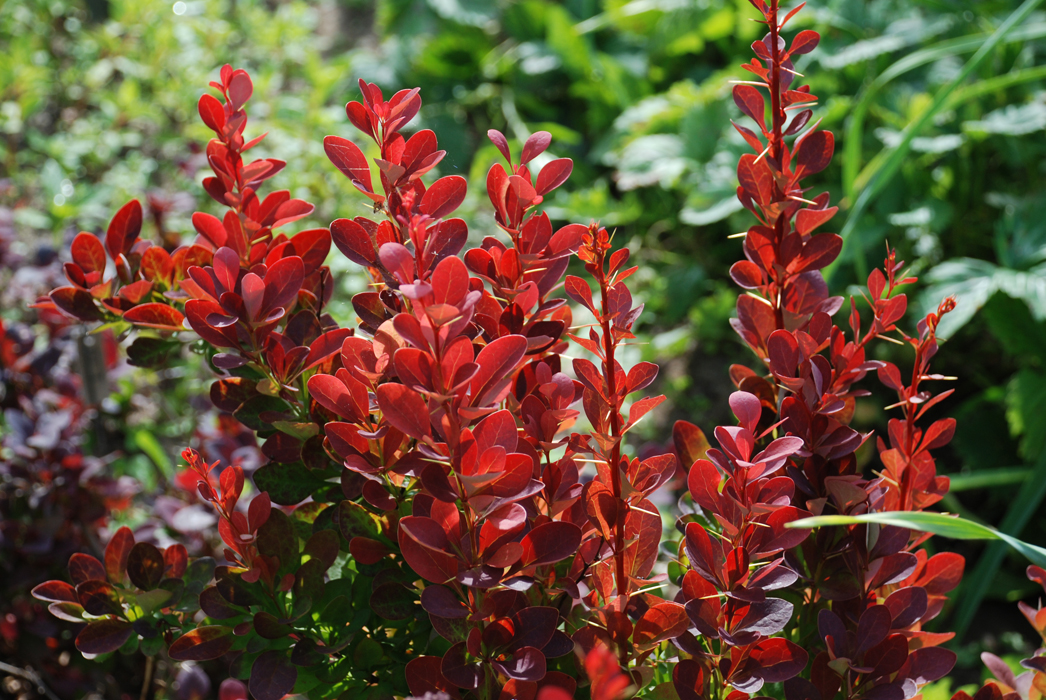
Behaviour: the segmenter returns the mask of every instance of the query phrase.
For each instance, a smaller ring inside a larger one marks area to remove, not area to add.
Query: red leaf
[[[791,267],[793,273],[800,273],[812,270],[818,270],[824,268],[836,259],[842,249],[842,239],[839,235],[831,233],[825,233],[813,237],[803,248],[801,254],[793,263]]]
[[[687,468],[699,459],[704,459],[710,444],[705,435],[700,428],[686,421],[679,420],[673,425],[673,441],[677,456],[683,466]]]
[[[441,670],[442,658],[435,656],[420,656],[407,663],[405,669],[405,674],[408,686],[413,696],[423,696],[428,693],[445,693],[456,699],[461,697],[457,688],[452,686],[443,676]]]
[[[249,690],[256,700],[280,700],[293,691],[298,675],[297,668],[292,664],[285,651],[269,650],[259,655],[252,665],[249,683]]]
[[[81,553],[74,553],[70,558],[68,566],[70,577],[74,585],[81,583],[88,580],[93,580],[106,581],[106,572],[105,568],[100,561],[93,556]]]
[[[228,234],[221,220],[210,214],[201,212],[197,212],[192,215],[192,223],[197,232],[210,243],[216,249],[226,245]]]
[[[164,569],[164,578],[181,578],[184,574],[186,570],[188,561],[187,551],[184,545],[180,544],[175,544],[166,548],[163,553]]]
[[[321,335],[309,344],[309,352],[304,363],[304,369],[309,369],[323,362],[340,351],[345,339],[353,335],[353,329],[346,328],[331,330]]]
[[[50,292],[50,298],[59,309],[82,321],[89,321],[102,320],[104,317],[95,304],[94,299],[88,291],[75,287],[62,287]]]
[[[633,635],[633,641],[638,645],[653,645],[677,637],[687,630],[690,625],[689,619],[683,606],[673,602],[666,602],[654,605],[648,609],[635,624]]]
[[[736,104],[741,110],[745,114],[755,121],[764,133],[766,132],[765,115],[765,101],[762,95],[756,87],[749,85],[736,85],[733,89],[733,98]]]
[[[376,391],[377,403],[386,421],[405,434],[416,439],[421,439],[430,435],[429,413],[425,400],[415,391],[401,384],[386,383],[379,386]]]
[[[632,426],[648,413],[666,400],[666,396],[663,395],[654,397],[645,397],[633,403],[629,408],[628,421],[628,427]]]
[[[761,287],[765,282],[765,276],[761,268],[752,262],[747,260],[735,262],[731,267],[729,273],[732,279],[741,287],[745,289],[755,289]]]
[[[551,161],[544,166],[538,175],[535,187],[536,194],[542,196],[561,186],[571,175],[573,164],[572,160],[568,158],[559,158]]]
[[[951,671],[956,661],[956,652],[939,647],[925,647],[914,650],[910,653],[907,660],[898,673],[898,677],[911,679],[919,686],[941,679]]]
[[[76,590],[78,599],[80,603],[88,613],[98,616],[107,615],[122,615],[122,607],[115,589],[108,582],[92,580],[78,584]]]
[[[164,284],[170,284],[175,271],[174,261],[164,248],[154,245],[143,254],[140,269],[144,278],[152,282],[160,282]]]
[[[817,46],[820,40],[820,35],[816,31],[810,30],[802,30],[793,39],[788,55],[805,54],[812,52]]]
[[[449,543],[442,528],[431,518],[416,516],[408,516],[399,521],[399,544],[407,564],[424,579],[433,583],[443,584],[455,577],[459,568],[459,561],[457,557],[448,553]]]
[[[770,638],[760,642],[751,650],[751,656],[760,666],[759,670],[754,673],[765,682],[770,683],[782,682],[794,677],[803,671],[807,664],[809,656],[805,650],[792,642],[781,638]]]
[[[422,213],[437,219],[445,217],[458,208],[464,199],[467,191],[467,183],[464,177],[456,176],[447,176],[435,181],[426,191],[422,199],[420,206]]]
[[[519,335],[509,335],[498,338],[480,350],[475,361],[479,369],[470,381],[469,392],[472,398],[471,405],[477,407],[484,407],[500,401],[509,388],[507,378],[517,367],[525,355],[527,348],[527,339]]]
[[[79,633],[76,639],[76,646],[82,653],[96,655],[116,651],[129,639],[133,631],[131,623],[123,620],[113,619],[104,619],[91,622]]]
[[[751,432],[755,433],[761,416],[762,408],[760,400],[754,395],[749,392],[738,391],[731,394],[728,399],[729,404],[732,411],[737,418],[741,425]]]
[[[377,563],[390,553],[389,549],[380,541],[365,537],[353,537],[349,543],[349,551],[351,556],[362,564],[368,565],[372,565]],[[367,482],[367,484],[372,484],[375,482]]]
[[[636,365],[628,372],[626,382],[627,388],[627,392],[631,393],[645,388],[653,382],[659,371],[658,365],[650,362],[641,362]]]
[[[143,218],[141,205],[137,200],[133,200],[122,207],[111,220],[107,230],[105,241],[105,247],[111,258],[116,259],[120,254],[127,255],[130,251],[141,230]]]
[[[520,543],[524,550],[519,564],[524,568],[532,566],[543,565],[558,562],[576,552],[580,546],[582,533],[578,527],[571,523],[560,521],[554,521],[540,525],[527,534]]]
[[[831,219],[838,210],[838,207],[832,207],[825,209],[820,209],[806,208],[799,210],[796,216],[795,223],[796,230],[802,235],[807,235]]]
[[[744,154],[740,158],[738,166],[738,175],[739,183],[746,193],[760,205],[766,205],[771,201],[773,186],[773,174],[765,159],[757,160],[757,156],[750,154]]]
[[[324,138],[324,149],[331,162],[361,191],[376,201],[380,201],[383,197],[374,194],[372,185],[370,169],[365,156],[356,144],[347,139],[332,135]]]
[[[228,97],[232,107],[233,111],[239,111],[250,98],[253,92],[253,84],[247,72],[241,69],[234,72],[231,79],[228,84]]]
[[[592,291],[589,285],[584,279],[574,276],[567,276],[564,285],[564,290],[568,297],[577,303],[581,304],[598,316],[595,306]]]
[[[131,529],[125,526],[118,529],[109,542],[105,550],[105,568],[109,579],[114,585],[122,582],[127,569],[128,558],[131,550],[135,543]]]
[[[178,331],[185,330],[183,323],[185,317],[179,310],[162,303],[147,303],[133,308],[126,312],[123,319],[138,326],[148,327],[168,331]]]
[[[139,588],[147,591],[156,588],[164,577],[165,564],[163,556],[155,546],[146,542],[141,542],[134,545],[130,551],[127,561],[127,567],[128,575],[132,583]]]
[[[74,239],[71,246],[71,255],[75,263],[87,274],[94,272],[104,272],[106,265],[106,253],[101,241],[95,236],[86,232],[80,232]]]
[[[834,135],[828,131],[817,131],[805,138],[799,146],[795,154],[795,158],[798,165],[796,169],[796,178],[802,178],[820,172],[830,163],[834,152]]]
[[[547,149],[551,143],[552,135],[546,131],[537,131],[528,138],[523,147],[520,159],[520,164],[524,165],[528,163]]]
[[[224,108],[221,102],[215,97],[209,94],[204,94],[200,99],[198,103],[198,111],[201,118],[205,125],[213,131],[221,135],[226,122]]]
[[[291,199],[279,205],[274,214],[274,221],[270,227],[274,229],[302,218],[312,213],[315,208],[312,204],[300,199]]]
[[[945,418],[935,422],[926,430],[919,450],[926,450],[939,448],[949,443],[954,435],[956,427],[956,421],[952,418]]]
[[[707,697],[705,692],[703,671],[699,663],[690,658],[679,661],[673,671],[673,685],[678,695],[681,700],[703,700]]]
[[[919,579],[918,585],[922,586],[929,595],[943,595],[954,589],[959,583],[963,574],[965,561],[962,555],[950,552],[943,552],[935,555],[927,561],[923,572]]]
[[[366,266],[373,266],[377,260],[377,256],[373,241],[361,225],[352,220],[343,218],[332,221],[330,230],[334,242],[343,255],[359,265]]]
[[[487,133],[488,138],[500,152],[507,161],[511,162],[511,155],[507,140],[503,134],[499,131],[491,128]]]
[[[346,373],[343,379],[339,371],[339,376],[316,374],[309,379],[307,384],[310,394],[321,405],[342,418],[357,423],[365,418],[361,413],[360,409],[366,407],[366,387]]]
[[[63,581],[52,580],[40,584],[33,588],[31,592],[33,596],[39,600],[58,603],[69,602],[79,604],[79,600],[75,589],[70,584]]]
[[[201,627],[191,630],[174,641],[169,648],[169,654],[171,658],[180,661],[204,661],[219,658],[231,649],[233,644],[232,629],[224,626],[213,625]]]

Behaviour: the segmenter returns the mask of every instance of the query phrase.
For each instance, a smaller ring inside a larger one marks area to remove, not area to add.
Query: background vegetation
[[[133,197],[148,201],[153,235],[173,243],[193,232],[187,216],[198,206],[212,207],[198,184],[208,132],[194,114],[195,100],[223,62],[250,69],[256,84],[251,117],[270,134],[262,148],[289,163],[280,184],[318,207],[301,229],[364,213],[364,205],[322,154],[324,134],[351,135],[343,103],[358,98],[357,77],[394,89],[419,85],[426,103],[417,125],[435,129],[449,154],[439,170],[470,178],[465,218],[484,207],[483,176],[496,155],[483,134],[493,126],[520,140],[540,128],[553,133],[553,154],[575,159],[572,182],[545,205],[552,218],[582,222],[598,218],[645,263],[635,287],[646,303],[642,345],[631,350],[662,365],[662,387],[671,400],[644,429],[651,445],[667,442],[676,417],[707,426],[726,420],[727,366],[746,354],[728,324],[736,291],[726,272],[741,243],[728,237],[748,225],[736,199],[734,167],[743,144],[728,120],[737,116],[728,91],[759,32],[747,0],[330,0],[318,3],[244,0],[11,0],[0,5],[0,312],[3,321],[0,477],[0,661],[44,670],[52,691],[64,697],[141,688],[141,669],[81,665],[68,629],[47,616],[26,594],[31,584],[59,574],[70,551],[96,547],[102,529],[129,523],[162,543],[178,537],[204,552],[211,523],[178,485],[174,456],[188,440],[206,447],[211,459],[237,460],[249,469],[260,457],[234,424],[211,411],[198,358],[188,354],[175,371],[159,376],[117,362],[104,337],[83,340],[73,328],[27,312],[25,304],[54,286],[72,234],[102,227],[118,205]],[[1046,17],[1035,0],[818,0],[802,17],[825,38],[798,68],[823,100],[820,113],[838,140],[836,165],[818,177],[844,209],[836,220],[847,238],[843,256],[830,273],[834,292],[863,279],[891,241],[924,282],[911,322],[949,292],[960,298],[936,367],[959,378],[947,411],[959,419],[956,438],[937,463],[955,478],[947,507],[1043,545],[1046,521],[1039,513],[1046,488],[1046,126]],[[977,651],[1028,654],[1013,602],[1034,591],[1003,549],[968,547],[968,576],[943,627],[957,629],[963,683],[981,676]],[[212,694],[206,671],[191,667],[170,678],[169,691],[185,698]],[[335,313],[350,318],[349,295],[366,283],[344,273]],[[33,694],[33,683],[11,674],[0,692]],[[860,416],[866,430],[885,425],[885,413]],[[863,455],[874,469],[874,447]]]

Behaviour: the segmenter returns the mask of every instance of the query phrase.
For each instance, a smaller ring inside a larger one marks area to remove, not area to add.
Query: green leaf
[[[894,147],[885,148],[865,169],[855,180],[852,195],[853,203],[844,226],[840,234],[844,240],[844,249],[836,263],[847,258],[847,248],[853,248],[854,233],[862,215],[906,160],[913,141],[928,126],[933,123],[933,119],[947,105],[952,94],[994,51],[999,44],[1016,28],[1027,19],[1043,0],[1027,0],[1012,13],[980,47],[957,74],[935,94],[932,103],[904,128],[900,142]],[[858,277],[863,278],[866,274],[863,252],[859,251],[855,259]],[[860,145],[861,127],[857,127],[855,142]]]
[[[301,462],[293,463],[271,463],[263,466],[256,471],[253,477],[255,484],[260,491],[267,491],[272,501],[277,504],[289,506],[296,505],[310,496],[316,489],[323,488],[326,483],[323,479],[317,476]]]
[[[166,340],[158,338],[138,336],[127,349],[128,363],[134,366],[145,368],[155,368],[166,364],[172,355],[181,348],[182,343],[176,340]]]
[[[934,534],[954,539],[973,540],[1002,540],[1024,556],[1031,562],[1039,566],[1046,567],[1046,549],[1022,541],[1012,536],[981,524],[946,514],[927,512],[912,512],[902,511],[877,513],[855,516],[833,515],[811,517],[798,520],[788,524],[789,528],[815,528],[819,527],[876,523],[882,525],[890,525]]]
[[[261,419],[261,414],[268,412],[280,413],[289,412],[290,406],[284,400],[274,397],[262,395],[257,395],[243,403],[241,407],[235,411],[234,416],[247,427],[255,431],[262,430],[269,425]]]

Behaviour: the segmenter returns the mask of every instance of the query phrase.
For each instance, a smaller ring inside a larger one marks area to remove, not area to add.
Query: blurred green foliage
[[[498,127],[517,143],[539,128],[553,133],[551,155],[575,159],[574,178],[545,205],[554,219],[608,224],[643,264],[636,291],[647,304],[639,355],[658,360],[673,407],[645,426],[647,440],[666,441],[671,420],[682,416],[706,426],[727,419],[728,364],[751,361],[727,325],[737,293],[725,271],[741,254],[740,242],[727,237],[753,223],[736,199],[735,162],[745,146],[729,123],[738,113],[728,94],[761,31],[746,0],[224,0],[8,0],[0,9],[0,206],[11,209],[21,246],[59,245],[78,229],[98,229],[127,198],[149,196],[166,236],[192,235],[187,216],[197,207],[214,210],[198,185],[207,132],[195,115],[195,101],[223,62],[250,69],[255,85],[249,132],[269,131],[264,153],[289,161],[275,183],[318,206],[303,228],[363,213],[367,206],[323,156],[322,136],[351,133],[342,105],[358,97],[357,78],[376,82],[388,91],[418,85],[426,102],[417,125],[434,129],[448,153],[439,170],[468,176],[471,193],[463,210],[475,237],[492,232],[482,179],[496,155],[485,130]],[[993,489],[990,469],[1046,482],[1046,469],[1032,469],[1046,454],[1046,168],[1046,15],[1031,0],[815,0],[799,21],[823,34],[821,46],[796,66],[822,98],[818,114],[837,137],[837,159],[819,180],[843,208],[834,223],[848,234],[844,256],[832,269],[832,287],[840,294],[875,266],[888,239],[924,280],[912,303],[910,327],[945,294],[957,294],[960,308],[941,328],[954,339],[938,355],[938,371],[961,378],[943,410],[959,418],[957,439],[941,460],[942,471],[976,475],[947,503],[995,525],[1003,522],[1019,482],[1009,476]],[[998,566],[985,568],[974,577],[991,598],[1026,595],[1014,560],[991,587]],[[1024,502],[1023,539],[1046,543],[1040,496]],[[859,414],[866,428],[882,428],[888,415],[874,408]],[[977,53],[1008,18],[1016,25],[990,49]],[[891,345],[876,351],[902,365],[906,359]],[[896,171],[888,168],[889,154],[900,147]],[[350,313],[343,293],[334,312]],[[347,277],[344,293],[364,282]]]

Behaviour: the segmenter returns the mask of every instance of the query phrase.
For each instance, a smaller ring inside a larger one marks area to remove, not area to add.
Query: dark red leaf
[[[523,554],[520,561],[520,565],[525,567],[555,563],[578,551],[581,541],[581,530],[574,524],[562,521],[554,521],[540,525],[529,532],[522,540]]]
[[[926,647],[913,650],[904,665],[898,673],[898,677],[911,679],[919,686],[941,679],[951,671],[956,661],[956,653],[950,650],[939,647]]]
[[[751,650],[751,656],[760,666],[759,670],[754,673],[765,682],[772,683],[782,682],[794,677],[803,671],[807,664],[809,656],[805,650],[792,642],[781,638],[771,638],[760,642]]]
[[[76,646],[82,653],[96,655],[116,651],[129,639],[133,631],[131,623],[119,619],[110,619],[92,621],[79,633],[76,639]]]
[[[297,678],[298,672],[284,651],[274,650],[268,650],[259,655],[252,665],[249,683],[249,690],[256,700],[280,700],[293,691]]]
[[[31,592],[34,597],[43,601],[59,603],[66,602],[79,603],[76,591],[71,584],[62,581],[52,580],[40,584],[33,588]]]
[[[107,545],[105,552],[105,566],[108,578],[112,583],[117,584],[122,582],[127,569],[128,558],[131,550],[134,545],[134,537],[131,529],[125,526],[120,528],[114,534]]]
[[[653,645],[680,636],[691,624],[683,606],[673,602],[666,602],[656,604],[647,609],[635,624],[633,635],[633,642],[638,645]]]
[[[735,85],[733,89],[733,98],[735,103],[741,110],[745,114],[755,121],[763,132],[766,133],[765,114],[765,101],[762,95],[757,88],[751,85],[743,84],[741,85]]]
[[[95,304],[94,299],[88,291],[75,287],[62,287],[50,292],[50,298],[59,309],[82,321],[89,321],[102,320],[104,317]]]
[[[834,135],[828,131],[817,131],[805,138],[799,146],[795,154],[795,159],[799,166],[796,170],[796,178],[805,177],[822,171],[831,161],[834,151]]]
[[[373,266],[378,258],[373,241],[361,225],[351,219],[336,219],[331,224],[331,233],[334,243],[343,254],[355,263],[365,266]]]
[[[423,578],[433,583],[443,584],[455,577],[459,567],[458,558],[448,552],[450,547],[445,533],[435,520],[426,517],[411,516],[401,519],[399,526],[399,542],[404,558],[409,566]]]
[[[213,625],[201,627],[191,630],[174,641],[169,648],[169,654],[171,658],[180,661],[204,661],[219,658],[231,649],[233,642],[232,629],[224,626]]]
[[[163,556],[157,548],[151,544],[142,542],[134,545],[129,553],[127,561],[127,572],[132,583],[139,588],[147,591],[157,587],[164,576],[165,565]]]
[[[423,696],[429,693],[445,693],[456,699],[461,697],[458,689],[452,685],[443,676],[441,671],[442,659],[436,656],[420,656],[406,663],[405,672],[406,680],[412,696]]]
[[[820,36],[816,31],[810,30],[802,30],[793,39],[789,52],[790,55],[810,53],[816,48],[820,40]]]
[[[100,561],[93,556],[81,553],[74,553],[70,558],[68,566],[70,577],[74,585],[90,580],[94,580],[105,581],[107,577],[105,568]]]
[[[111,220],[107,230],[105,241],[105,247],[111,258],[115,260],[120,255],[127,255],[130,251],[141,230],[143,218],[141,205],[137,200],[133,200],[122,207]]]

